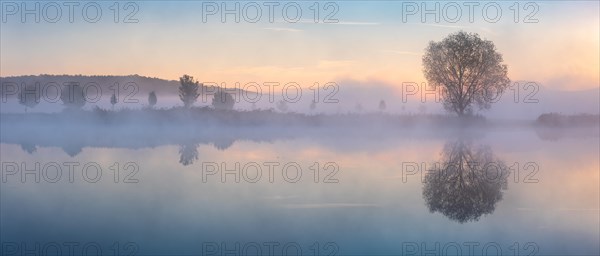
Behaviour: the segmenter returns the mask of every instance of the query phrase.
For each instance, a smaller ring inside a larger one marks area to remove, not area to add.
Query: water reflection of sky
[[[96,184],[86,183],[76,175],[74,183],[65,182],[66,176],[56,184],[30,182],[23,184],[11,176],[1,185],[2,241],[94,241],[108,245],[115,241],[134,241],[139,245],[141,254],[201,254],[203,242],[216,242],[296,242],[307,255],[313,242],[335,242],[339,247],[338,255],[357,254],[401,254],[406,243],[424,243],[432,249],[438,241],[442,247],[451,243],[479,242],[476,253],[487,243],[497,243],[505,254],[512,254],[516,242],[522,255],[532,251],[525,244],[533,241],[539,248],[538,255],[559,254],[597,254],[599,247],[599,182],[598,138],[542,141],[529,131],[489,134],[472,141],[473,146],[487,145],[496,157],[510,166],[520,163],[519,174],[512,172],[508,179],[508,186],[491,214],[483,215],[478,220],[461,223],[451,220],[439,212],[431,214],[423,198],[423,185],[418,176],[408,176],[403,183],[402,162],[430,163],[440,160],[445,146],[450,140],[442,138],[367,140],[356,139],[359,143],[301,138],[269,142],[237,141],[223,151],[210,144],[200,144],[197,148],[198,159],[186,166],[180,164],[180,145],[169,145],[137,149],[85,147],[72,158],[58,147],[39,147],[31,155],[14,144],[1,144],[2,162],[26,163],[29,167],[35,163],[96,162],[103,167],[103,178]],[[207,182],[202,182],[202,162],[224,162],[233,169],[234,163],[264,162],[297,163],[302,169],[302,179],[296,183],[285,182],[275,168],[275,182],[269,183],[263,167],[263,177],[257,183],[233,182],[233,175],[226,178],[231,182],[221,183],[219,175],[207,176]],[[138,184],[114,183],[109,168],[114,162],[139,164]],[[339,166],[338,183],[315,183],[310,168],[314,162],[334,162]],[[534,177],[539,183],[522,183],[530,171],[522,168],[528,162],[536,163],[540,170]]]

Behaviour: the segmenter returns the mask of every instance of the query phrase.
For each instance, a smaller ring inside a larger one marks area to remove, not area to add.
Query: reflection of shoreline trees
[[[35,144],[27,143],[22,143],[21,145],[20,143],[21,149],[30,154],[31,154],[37,151],[37,148]]]
[[[430,212],[440,212],[452,220],[462,223],[470,221],[478,221],[481,216],[493,213],[498,202],[502,200],[502,190],[507,189],[508,167],[501,161],[494,156],[490,148],[482,146],[475,148],[467,141],[460,140],[455,142],[447,143],[443,150],[441,159],[425,176],[423,191],[423,196]]]
[[[534,123],[534,129],[538,137],[543,140],[556,141],[566,137],[587,138],[597,138],[599,135],[600,115],[584,114],[570,115],[566,115],[555,113],[546,113],[539,116]]]
[[[76,143],[69,143],[62,146],[63,151],[69,155],[69,156],[73,157],[79,154],[82,150],[84,146]]]
[[[179,163],[180,163],[185,166],[193,164],[193,162],[199,158],[198,155],[198,144],[192,143],[186,143],[179,146],[179,152],[180,158]]]
[[[138,149],[172,145],[210,145],[219,150],[226,150],[238,141],[264,142],[271,143],[275,141],[302,138],[314,140],[325,145],[346,150],[377,150],[397,144],[402,137],[390,138],[390,134],[400,133],[411,138],[453,138],[461,126],[459,121],[454,117],[436,116],[416,116],[394,117],[388,114],[371,114],[307,115],[295,113],[282,113],[272,110],[240,111],[193,107],[189,109],[181,107],[177,109],[154,109],[109,111],[100,109],[89,111],[72,111],[55,113],[0,114],[0,143],[21,145],[29,153],[33,153],[36,147],[59,147],[71,156],[75,156],[84,148],[113,148]],[[443,131],[431,133],[427,127],[434,128],[442,125],[449,128]],[[471,133],[475,134],[482,129],[476,128]],[[187,148],[181,152],[187,152]]]

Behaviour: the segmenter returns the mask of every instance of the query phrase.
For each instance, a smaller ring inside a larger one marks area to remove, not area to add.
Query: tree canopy
[[[61,93],[60,98],[63,103],[67,109],[81,109],[86,103],[86,96],[83,88],[77,83],[69,83],[63,87]]]
[[[227,110],[232,110],[235,103],[235,100],[232,95],[221,90],[218,90],[218,92],[214,94],[212,101],[212,106],[216,109]]]
[[[33,88],[27,88],[25,85],[21,90],[19,94],[19,103],[25,106],[27,112],[27,108],[32,108],[36,106],[40,102],[41,94],[39,86],[37,86]]]
[[[449,36],[439,42],[430,42],[422,59],[424,74],[429,84],[435,88],[442,86],[444,92],[442,97],[444,108],[461,116],[472,112],[472,105],[476,104],[480,109],[489,109],[491,105],[511,83],[507,75],[507,66],[503,64],[503,59],[501,54],[497,52],[493,42],[481,39],[478,34],[460,31]]]
[[[186,108],[191,108],[191,106],[195,103],[197,99],[200,94],[198,93],[198,89],[200,85],[198,81],[194,80],[195,79],[191,76],[187,75],[183,75],[180,79],[179,96],[181,100]]]
[[[153,91],[149,93],[148,100],[149,107],[151,107],[151,108],[155,106],[157,102],[157,97],[155,92]]]

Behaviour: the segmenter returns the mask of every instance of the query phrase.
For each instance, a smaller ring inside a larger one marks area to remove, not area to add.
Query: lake
[[[197,143],[107,146],[93,143],[18,143],[4,136],[0,147],[2,162],[2,181],[0,190],[2,251],[6,256],[29,252],[38,255],[97,255],[325,255],[597,255],[599,251],[599,136],[561,136],[548,138],[530,127],[447,134],[415,130],[408,133],[376,128],[368,132],[339,132],[332,128],[303,133],[301,129],[291,129],[287,136],[278,136],[268,139],[236,139],[235,135]],[[119,145],[106,136],[104,144]]]

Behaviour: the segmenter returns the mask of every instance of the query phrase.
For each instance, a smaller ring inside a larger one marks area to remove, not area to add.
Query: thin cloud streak
[[[433,24],[427,23],[405,23],[407,24],[414,25],[418,25],[434,27],[444,28],[459,29],[464,29],[469,28],[468,26],[450,25]]]
[[[357,26],[366,25],[370,26],[373,25],[380,25],[383,23],[375,22],[355,21],[340,21],[338,20],[337,22],[329,21],[318,20],[316,23],[315,20],[309,19],[300,19],[300,20],[296,22],[292,22],[281,20],[276,21],[276,23],[288,23],[295,24],[293,23],[299,24],[297,23],[304,24],[314,24],[335,25],[359,25]]]
[[[384,50],[381,52],[390,53],[401,55],[408,55],[419,56],[423,54],[419,52],[406,51],[390,50],[389,50]]]
[[[282,205],[283,208],[294,209],[313,209],[334,208],[364,208],[377,207],[377,205],[373,204],[348,203],[318,203],[314,204],[286,204]]]
[[[304,31],[300,29],[284,28],[271,27],[267,27],[262,29],[267,30],[268,30],[280,32],[300,32]]]

